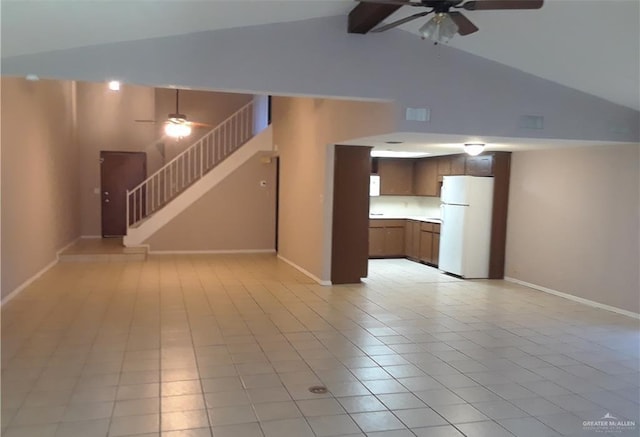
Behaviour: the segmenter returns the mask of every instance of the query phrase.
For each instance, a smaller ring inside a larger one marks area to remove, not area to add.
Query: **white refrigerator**
[[[490,177],[456,176],[444,176],[441,194],[442,219],[438,269],[465,278],[488,278],[490,249],[493,194],[494,179]]]

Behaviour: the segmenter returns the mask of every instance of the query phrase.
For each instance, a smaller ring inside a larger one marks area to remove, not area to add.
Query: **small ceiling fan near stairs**
[[[187,120],[187,116],[179,111],[179,96],[180,90],[176,88],[175,99],[175,112],[169,113],[167,118],[164,122],[164,131],[166,135],[175,138],[182,138],[190,135],[192,131],[192,128],[208,128],[212,127],[211,125],[204,123],[189,121]],[[138,119],[133,121],[143,123],[156,123],[156,120],[142,120]]]
[[[467,17],[460,12],[451,9],[462,9],[466,11],[511,10],[524,10],[539,9],[543,6],[544,0],[472,0],[464,2],[464,0],[421,0],[417,1],[407,0],[356,0],[362,3],[369,3],[386,5],[419,7],[428,9],[373,29],[371,32],[377,33],[385,31],[433,13],[435,15],[419,29],[423,39],[430,39],[436,44],[440,42],[447,42],[457,34],[462,36],[474,33],[480,30]]]

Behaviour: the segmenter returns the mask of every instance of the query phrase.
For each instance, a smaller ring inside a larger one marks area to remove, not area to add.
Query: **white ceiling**
[[[536,11],[472,11],[464,13],[481,29],[477,33],[464,37],[458,36],[451,41],[452,46],[640,111],[640,2],[636,0],[546,0],[544,7]],[[222,1],[216,0],[138,0],[122,1],[86,0],[46,0],[40,1],[2,0],[2,57],[8,57],[97,44],[182,34],[200,31],[301,20],[326,16],[344,15],[346,33],[346,16],[356,3],[349,0]],[[403,7],[391,17],[389,21],[417,12],[417,8]],[[427,18],[404,25],[400,28],[414,33]],[[367,38],[383,38],[384,34],[363,36]]]
[[[544,139],[526,138],[491,137],[476,137],[459,135],[401,132],[389,134],[359,138],[341,142],[340,144],[350,145],[371,146],[374,150],[383,151],[387,150],[409,152],[420,152],[433,156],[454,154],[463,152],[463,144],[468,143],[480,143],[485,144],[485,151],[509,151],[513,152],[522,151],[580,147],[603,147],[615,144],[633,144],[631,143],[614,143],[610,141],[599,141]],[[386,141],[400,142],[400,144],[387,144]]]
[[[502,63],[542,78],[550,80],[640,111],[640,0],[546,0],[541,10],[513,11],[464,11],[465,15],[480,29],[477,33],[463,37],[457,36],[450,41],[449,45],[473,54]],[[389,22],[415,13],[419,9],[404,7],[388,18]],[[404,25],[399,28],[418,34],[418,28],[427,21],[426,17]]]

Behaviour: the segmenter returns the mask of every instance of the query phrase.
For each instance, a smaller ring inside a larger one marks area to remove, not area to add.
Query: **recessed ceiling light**
[[[120,82],[115,80],[113,80],[108,83],[108,85],[109,89],[113,91],[119,91],[120,89]]]
[[[402,151],[380,150],[371,150],[371,156],[374,157],[412,158],[423,157],[431,154],[427,152],[410,152]]]

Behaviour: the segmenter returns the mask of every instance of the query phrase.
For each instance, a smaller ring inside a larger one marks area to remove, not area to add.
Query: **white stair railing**
[[[133,189],[127,191],[126,213],[127,217],[127,230],[137,225],[147,217],[160,209],[198,180],[246,142],[253,137],[253,102],[250,102],[229,117]]]

